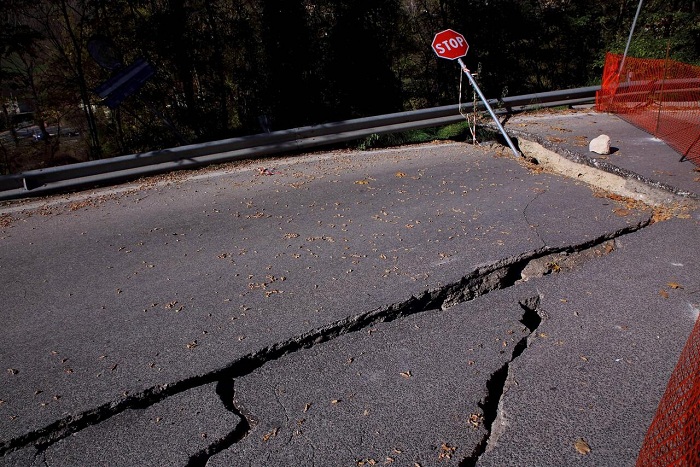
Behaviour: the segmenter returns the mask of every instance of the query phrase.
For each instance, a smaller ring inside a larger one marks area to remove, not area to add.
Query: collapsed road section
[[[479,401],[498,401],[514,384],[486,384],[507,363],[510,372],[530,352],[513,353],[518,343],[544,339],[522,322],[524,304],[532,297],[549,298],[538,284],[584,267],[570,258],[587,256],[601,262],[652,222],[653,210],[615,197],[595,196],[588,186],[553,175],[533,171],[488,149],[453,144],[359,154],[329,154],[279,162],[275,168],[239,167],[114,195],[6,216],[2,229],[3,301],[13,305],[1,315],[7,328],[0,410],[3,454],[8,462],[74,465],[126,458],[125,465],[160,458],[170,464],[211,465],[241,458],[260,465],[283,465],[288,459],[306,459],[319,464],[335,458],[358,464],[411,458],[422,465],[484,457],[475,450],[504,417]],[[209,401],[198,410],[196,400]]]
[[[166,400],[195,389],[205,387],[217,382],[216,391],[226,407],[240,418],[241,422],[233,432],[214,444],[221,446],[240,440],[250,428],[250,422],[233,403],[235,379],[251,374],[262,367],[287,355],[345,335],[368,330],[379,323],[394,321],[418,313],[448,309],[494,291],[506,289],[526,280],[552,273],[550,265],[574,262],[579,265],[586,261],[612,252],[614,239],[637,229],[626,230],[613,234],[612,240],[607,237],[596,240],[593,245],[586,244],[553,251],[546,249],[477,269],[455,283],[411,297],[406,301],[349,317],[320,329],[313,330],[245,356],[220,369],[170,384],[161,385],[147,389],[140,393],[127,396],[118,401],[111,401],[99,407],[57,422],[33,433],[12,441],[3,448],[7,451],[33,443],[41,454],[55,443],[74,433],[104,422],[124,412],[139,411],[161,404]],[[519,304],[527,313],[520,320],[532,332],[531,313],[527,312],[533,300],[523,300]],[[523,339],[514,346],[513,358],[522,353]],[[209,446],[192,459],[199,459],[216,450]],[[135,433],[140,437],[142,428]],[[139,424],[127,423],[132,427]]]

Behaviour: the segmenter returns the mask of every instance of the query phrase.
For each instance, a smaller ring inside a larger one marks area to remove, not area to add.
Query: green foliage
[[[464,141],[467,137],[471,137],[468,123],[466,121],[444,126],[414,130],[403,132],[384,134],[380,135],[376,134],[372,134],[359,142],[356,147],[361,150],[367,150],[376,148],[389,147],[408,144],[417,144],[440,140]]]
[[[629,48],[628,54],[634,57],[663,59],[668,54],[671,59],[687,63],[695,64],[700,63],[700,21],[697,14],[680,11],[668,11],[664,9],[650,14],[641,18],[635,30],[635,34]],[[610,44],[610,52],[623,53],[628,38],[619,37]]]
[[[465,121],[442,127],[438,128],[435,134],[436,139],[443,140],[464,140],[469,133],[469,124]]]
[[[358,144],[357,148],[364,151],[372,148],[376,146],[377,142],[378,142],[383,138],[379,135],[373,133],[366,137]]]

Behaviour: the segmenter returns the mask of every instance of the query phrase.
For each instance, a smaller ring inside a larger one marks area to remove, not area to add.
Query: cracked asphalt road
[[[358,153],[339,152],[226,166],[86,196],[73,195],[0,208],[1,319],[5,329],[0,355],[0,452],[6,465],[370,465],[374,463],[444,465],[558,465],[562,462],[631,464],[697,311],[697,262],[683,238],[697,238],[698,214],[687,210],[677,219],[652,223],[657,211],[615,196],[607,196],[578,181],[534,170],[492,148],[454,143]],[[531,329],[523,321],[523,303],[535,300],[541,321]],[[578,437],[590,441],[592,452],[584,457],[572,448]],[[658,291],[671,280],[684,285],[662,297]],[[583,258],[564,268],[563,258]],[[539,260],[538,274],[524,274]]]

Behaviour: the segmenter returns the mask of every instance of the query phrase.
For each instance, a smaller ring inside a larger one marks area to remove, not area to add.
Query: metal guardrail
[[[297,128],[129,155],[100,160],[24,172],[19,174],[0,177],[0,200],[14,199],[119,182],[180,169],[190,169],[212,164],[266,156],[358,139],[374,134],[385,134],[446,125],[464,120],[458,104],[440,107],[389,114]],[[488,100],[491,106],[497,108],[496,113],[505,114],[528,109],[589,103],[593,102],[599,86],[578,88]],[[473,111],[473,104],[462,104],[462,111]],[[483,104],[478,104],[476,110],[483,110]]]

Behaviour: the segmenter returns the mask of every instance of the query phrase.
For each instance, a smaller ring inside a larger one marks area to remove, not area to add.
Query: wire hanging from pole
[[[462,96],[463,78],[463,74],[460,69],[459,95],[458,102],[458,107],[460,114],[464,117],[467,122],[468,127],[472,138],[472,144],[477,146],[476,133],[476,128],[477,122],[476,113],[477,105],[476,96],[476,92],[473,93],[472,111],[472,115],[466,114],[462,106]],[[481,65],[480,63],[476,74],[477,76],[481,69]]]

